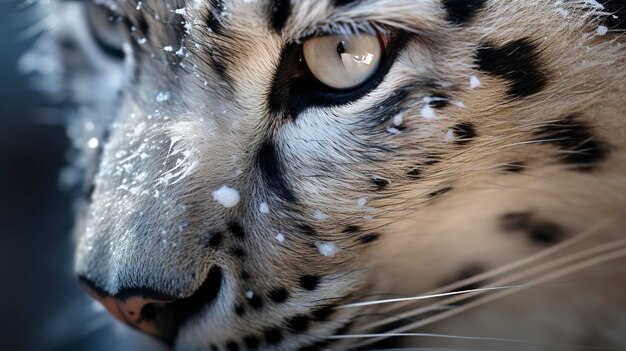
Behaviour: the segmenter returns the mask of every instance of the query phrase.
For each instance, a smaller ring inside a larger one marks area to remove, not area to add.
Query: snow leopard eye
[[[111,10],[93,3],[86,3],[86,15],[89,28],[94,40],[102,50],[106,54],[116,59],[123,59],[124,55],[123,46],[127,39],[123,22],[123,17],[116,14]]]
[[[302,50],[305,63],[311,75],[324,85],[330,88],[340,90],[348,90],[358,87],[372,77],[379,69],[383,54],[383,43],[379,35],[361,33],[354,35],[328,35],[311,37],[303,43]]]

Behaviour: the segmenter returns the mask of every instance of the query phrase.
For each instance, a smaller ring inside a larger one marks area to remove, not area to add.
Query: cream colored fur
[[[293,11],[281,36],[268,29],[264,1],[227,1],[223,14],[225,37],[211,33],[201,18],[209,2],[197,0],[189,2],[144,2],[142,10],[160,16],[146,16],[151,32],[143,49],[154,56],[138,63],[130,56],[113,70],[80,74],[73,66],[60,73],[79,94],[88,89],[90,98],[100,96],[99,88],[87,83],[87,77],[141,72],[139,82],[118,79],[112,84],[126,93],[112,116],[99,117],[111,104],[96,98],[95,109],[82,111],[83,119],[111,131],[99,161],[87,150],[88,158],[99,164],[92,204],[83,204],[76,227],[76,271],[113,295],[122,287],[145,286],[183,298],[192,294],[214,264],[224,268],[225,281],[217,303],[183,326],[175,344],[179,350],[199,350],[258,332],[273,323],[320,306],[321,301],[341,304],[371,294],[421,295],[455,279],[466,266],[479,265],[486,273],[551,248],[531,241],[524,233],[503,232],[499,218],[506,213],[531,211],[537,218],[557,222],[567,234],[557,246],[590,232],[589,238],[486,281],[485,286],[538,283],[480,306],[478,300],[495,293],[481,293],[467,311],[449,309],[450,316],[423,327],[401,331],[530,340],[531,343],[396,337],[400,346],[478,347],[547,349],[580,346],[626,346],[625,258],[619,257],[559,277],[560,268],[574,266],[579,260],[533,273],[533,267],[625,238],[626,144],[626,41],[619,30],[598,36],[599,17],[607,15],[595,1],[491,1],[467,24],[456,28],[448,23],[439,0],[370,0],[336,11],[328,1],[292,1]],[[364,97],[340,107],[306,109],[294,122],[269,116],[266,99],[284,45],[320,31],[370,30],[393,28],[415,34],[380,85]],[[536,46],[548,83],[537,95],[513,99],[506,95],[506,81],[475,69],[475,49],[483,42],[502,45],[528,37]],[[577,172],[557,160],[560,150],[543,142],[531,142],[534,130],[575,113],[611,150],[592,172]],[[429,80],[441,89],[453,87],[452,104],[429,119],[420,116],[430,92],[418,87],[411,91],[412,104],[401,113],[407,130],[398,135],[368,125],[367,115],[402,87]],[[356,320],[352,333],[389,332],[393,327],[364,328],[387,318],[378,313],[390,305],[362,309],[339,309],[330,322],[314,324],[305,334],[288,334],[279,346],[261,346],[262,350],[289,350],[326,337],[357,314],[373,314]],[[299,202],[290,205],[267,190],[256,167],[255,151],[270,135],[280,151],[286,180]],[[198,241],[236,219],[247,231],[245,263],[226,250],[208,252]],[[265,292],[278,284],[292,292],[288,303],[264,308],[241,319],[233,315],[233,305],[244,300],[247,290]],[[213,200],[211,193],[226,184],[238,190],[243,199],[235,209],[228,209]],[[82,35],[62,20],[68,7],[81,5],[53,4],[51,18],[62,18],[49,35],[62,37]],[[479,135],[461,148],[450,139],[450,131],[458,122],[471,122]],[[205,57],[217,51],[226,53],[230,84],[212,71]],[[359,225],[365,233],[380,233],[380,240],[365,246],[341,232],[347,225]],[[410,167],[426,162],[433,153],[441,155],[441,162],[424,168],[420,180],[405,177]],[[297,287],[301,274],[322,275],[320,288],[310,293]],[[97,49],[83,37],[84,60],[97,68],[110,59],[91,53]],[[342,251],[334,257],[325,257],[310,246],[318,241],[335,243]],[[505,164],[522,161],[525,169],[517,175],[501,171]],[[389,187],[375,192],[369,180],[377,176],[390,180]],[[305,237],[297,226],[309,222],[319,234],[318,238]],[[419,304],[408,304],[384,311],[396,316],[412,311]],[[161,23],[187,23],[182,42],[177,39],[174,28]],[[135,1],[116,3],[118,9],[135,17]],[[254,278],[252,283],[242,281],[237,272],[244,266]],[[446,186],[454,189],[438,198],[429,200],[429,194]],[[154,102],[158,92],[172,95],[165,103]],[[183,46],[182,57],[161,49],[168,45],[178,50]],[[258,212],[260,202],[269,202],[270,214]],[[481,86],[470,88],[470,76],[477,76]],[[276,241],[277,233],[285,234],[285,244]],[[171,11],[186,7],[184,17]],[[82,134],[77,143],[81,145],[89,139]]]

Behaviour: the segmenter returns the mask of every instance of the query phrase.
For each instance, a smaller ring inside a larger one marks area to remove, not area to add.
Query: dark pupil
[[[340,56],[342,54],[345,53],[344,41],[340,41],[338,45],[337,46],[337,51]]]

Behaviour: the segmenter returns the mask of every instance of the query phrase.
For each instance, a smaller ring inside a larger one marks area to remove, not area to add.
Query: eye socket
[[[379,36],[364,33],[353,35],[332,35],[312,37],[306,40],[303,44],[302,49],[304,61],[311,75],[327,87],[338,90],[348,90],[358,87],[372,77],[378,70],[382,60],[384,44]]]
[[[123,59],[124,55],[123,46],[127,39],[123,22],[122,17],[116,14],[112,11],[102,6],[92,3],[86,3],[86,15],[89,28],[94,39],[100,48],[108,55],[118,59]]]

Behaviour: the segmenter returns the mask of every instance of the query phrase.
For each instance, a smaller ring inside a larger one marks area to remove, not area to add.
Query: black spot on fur
[[[312,316],[317,320],[327,320],[335,311],[335,306],[331,305],[329,305],[321,308],[319,308],[313,311]]]
[[[342,232],[345,234],[353,234],[361,231],[361,227],[356,225],[349,225],[345,227],[344,228]]]
[[[224,4],[222,0],[209,0],[208,13],[204,13],[204,21],[209,28],[212,32],[218,35],[222,35],[224,31],[222,21],[222,14],[224,11]]]
[[[280,342],[283,338],[282,333],[279,328],[271,328],[269,329],[268,329],[263,332],[265,339],[265,341],[269,344],[274,345]]]
[[[90,203],[91,203],[93,194],[95,190],[95,184],[91,183],[93,184],[90,184],[86,191],[84,191],[83,196],[84,200]]]
[[[609,28],[614,29],[626,30],[626,0],[604,0],[600,1],[605,7],[606,11],[612,13],[606,17],[605,23]]]
[[[333,2],[336,7],[340,7],[354,4],[359,2],[362,0],[333,0]]]
[[[242,226],[236,222],[232,222],[230,223],[229,223],[228,227],[231,232],[235,237],[240,238],[240,239],[245,237],[245,232]]]
[[[408,176],[413,179],[420,179],[422,175],[422,170],[418,168],[414,168],[407,172],[407,176]]]
[[[379,239],[381,235],[377,234],[367,234],[360,238],[359,241],[363,244],[367,244],[375,241]]]
[[[457,139],[455,140],[455,144],[460,145],[464,145],[468,143],[477,136],[474,125],[469,122],[463,122],[453,126],[452,130]]]
[[[298,351],[312,351],[329,350],[328,346],[333,342],[338,342],[335,340],[326,340],[324,341],[319,341],[314,343],[314,344],[302,347],[297,350]]]
[[[296,200],[294,195],[288,187],[284,178],[280,159],[278,158],[277,151],[271,141],[266,141],[261,146],[258,153],[258,163],[261,174],[267,188],[284,200],[290,202],[295,202]]]
[[[276,33],[280,33],[284,27],[288,19],[291,14],[291,7],[290,0],[273,0],[269,2],[268,10],[270,21],[270,26]]]
[[[439,197],[444,194],[452,190],[454,188],[449,186],[447,187],[445,187],[432,192],[429,194],[428,195],[429,198],[435,198]]]
[[[344,324],[344,325],[334,331],[333,335],[344,335],[348,333],[353,326],[354,324],[354,320],[353,320],[349,322]],[[393,329],[389,329],[387,330],[391,330]]]
[[[245,315],[245,310],[243,306],[239,304],[238,303],[235,307],[235,313],[239,316],[241,317]]]
[[[236,342],[232,341],[228,341],[226,345],[226,349],[229,351],[237,351],[239,350],[239,346]]]
[[[247,299],[248,303],[253,309],[258,310],[262,308],[263,306],[263,301],[259,295],[255,294],[252,297]]]
[[[232,254],[235,256],[239,258],[242,258],[246,256],[245,250],[243,248],[239,247],[235,247],[234,249],[233,247]]]
[[[242,270],[240,275],[243,280],[247,280],[251,279],[250,273],[245,270]]]
[[[512,162],[507,164],[503,166],[504,171],[512,173],[521,173],[525,168],[525,164],[522,162]]]
[[[139,35],[140,34],[144,37],[149,37],[150,33],[149,30],[149,26],[146,20],[144,15],[140,12],[138,12],[136,16],[136,23],[137,23],[136,27],[139,31]]]
[[[315,290],[318,286],[320,281],[320,277],[315,275],[303,275],[299,280],[300,286],[304,289],[310,291],[311,291]]]
[[[455,24],[463,24],[470,21],[478,11],[482,9],[485,6],[486,0],[443,0],[442,3],[447,12],[447,20]]]
[[[255,336],[250,335],[245,337],[244,338],[244,342],[247,348],[251,350],[257,349],[259,347],[260,343],[259,339]]]
[[[317,232],[311,225],[304,223],[298,226],[301,232],[307,236],[313,237],[317,236]]]
[[[504,79],[509,81],[509,87],[507,92],[510,97],[526,97],[537,93],[543,89],[548,81],[541,67],[537,47],[528,39],[520,39],[498,47],[489,43],[484,44],[478,49],[476,62],[480,70]]]
[[[475,264],[470,264],[462,269],[455,277],[444,282],[442,285],[443,286],[455,283],[478,275],[484,272],[484,268],[482,266]],[[480,281],[477,282],[466,284],[454,289],[449,291],[450,292],[469,290],[477,289],[481,287]]]
[[[377,177],[375,177],[371,179],[371,181],[377,188],[377,190],[379,190],[384,188],[390,184],[390,182],[389,180]]]
[[[431,96],[432,100],[429,102],[429,106],[436,109],[442,109],[448,107],[450,104],[450,99],[448,95],[444,94],[437,94]]]
[[[219,349],[216,345],[212,344],[208,347],[210,347],[211,351],[219,351]]]
[[[211,234],[211,238],[208,240],[207,245],[210,247],[214,248],[218,248],[221,244],[223,241],[224,236],[221,232],[218,232]]]
[[[529,236],[536,242],[549,244],[558,242],[564,234],[564,230],[558,225],[554,223],[545,221],[539,221],[533,223],[528,229]]]
[[[509,231],[525,231],[533,241],[545,244],[551,244],[559,241],[564,236],[565,232],[562,227],[552,222],[538,219],[537,220],[531,212],[508,213],[501,217],[501,225],[504,230]]]
[[[276,303],[280,303],[284,302],[288,299],[290,294],[289,293],[286,288],[280,287],[279,288],[275,288],[271,290],[268,294],[268,296],[272,301]]]
[[[308,328],[310,323],[310,319],[308,316],[304,315],[298,315],[288,319],[286,322],[286,327],[293,332],[298,333],[305,332]]]
[[[423,161],[421,165],[426,166],[431,166],[437,164],[441,162],[441,157],[436,155],[427,155],[425,160]]]
[[[592,169],[598,163],[602,161],[607,157],[608,151],[608,147],[592,133],[591,129],[583,122],[579,121],[573,116],[570,116],[560,121],[546,125],[533,134],[540,135],[537,140],[554,145],[562,151],[559,157],[562,161],[568,164],[576,165],[579,170],[587,171]]]

